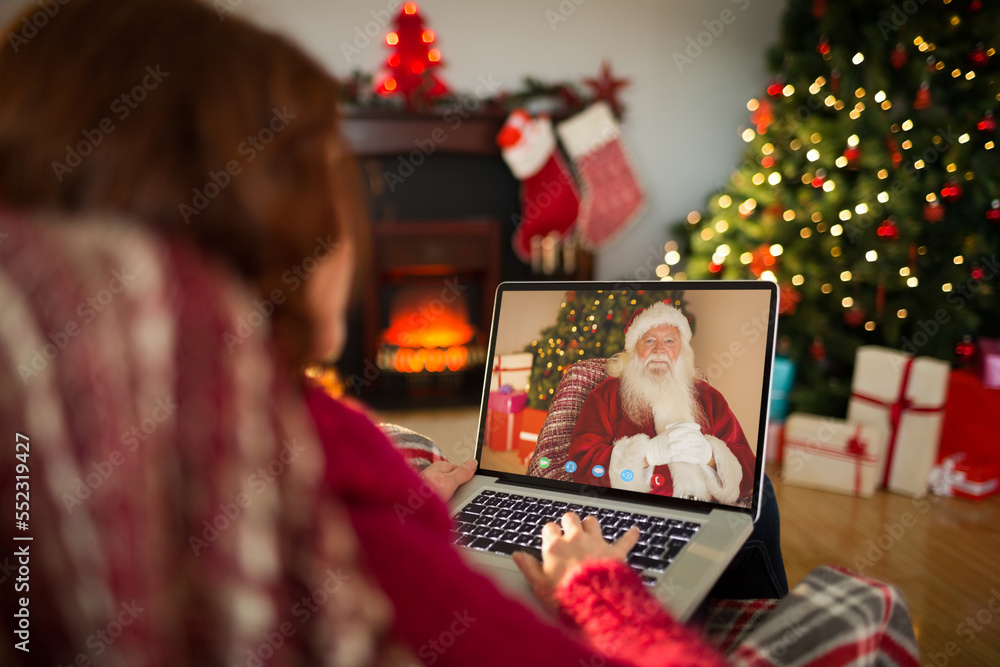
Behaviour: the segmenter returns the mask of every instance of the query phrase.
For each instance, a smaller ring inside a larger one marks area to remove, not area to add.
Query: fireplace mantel
[[[494,140],[505,120],[505,114],[476,114],[460,111],[450,111],[444,114],[422,114],[395,112],[382,112],[348,113],[341,120],[341,132],[351,149],[360,157],[370,157],[406,154],[414,150],[425,150],[416,142],[421,142],[428,147],[432,146],[435,152],[500,158],[500,151]]]

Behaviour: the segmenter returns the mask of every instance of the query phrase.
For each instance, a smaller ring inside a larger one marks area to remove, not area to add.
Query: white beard
[[[703,423],[703,412],[697,397],[695,386],[696,373],[683,350],[674,364],[664,356],[650,357],[647,362],[656,359],[666,360],[669,364],[664,373],[656,374],[636,353],[630,353],[621,370],[619,391],[623,412],[634,423],[640,425],[653,418],[656,433],[661,433],[667,425],[682,422]]]

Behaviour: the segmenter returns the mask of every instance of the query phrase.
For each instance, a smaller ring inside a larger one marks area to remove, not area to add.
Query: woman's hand
[[[449,501],[459,486],[469,481],[474,474],[477,464],[476,459],[471,459],[457,466],[447,461],[436,461],[421,471],[421,477],[445,502]]]
[[[578,566],[589,561],[611,559],[623,561],[638,541],[640,534],[638,527],[632,527],[613,544],[609,544],[603,537],[598,520],[592,516],[588,516],[581,521],[575,513],[570,512],[561,517],[562,531],[555,522],[548,522],[542,529],[542,562],[523,552],[514,553],[512,557],[539,599],[551,608],[555,608],[553,593],[557,586]]]

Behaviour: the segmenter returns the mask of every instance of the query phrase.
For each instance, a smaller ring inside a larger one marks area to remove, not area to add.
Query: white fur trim
[[[613,445],[611,457],[608,467],[609,483],[612,488],[644,492],[651,492],[651,482],[653,471],[652,466],[644,467],[644,463],[650,438],[643,433],[618,439]],[[621,477],[622,470],[630,469],[634,474],[634,478],[628,482],[624,481]]]
[[[591,105],[584,110],[559,124],[557,130],[562,143],[570,157],[575,159],[594,151],[608,143],[617,139],[621,136],[621,129],[614,117],[610,107],[606,102],[600,101]]]
[[[653,466],[679,462],[706,464],[712,459],[712,448],[708,441],[706,436],[702,434],[700,425],[693,422],[681,422],[668,425],[663,431],[649,441],[647,459]]]
[[[685,344],[689,344],[692,336],[689,321],[677,308],[662,302],[658,302],[643,310],[631,323],[626,334],[625,347],[626,351],[633,351],[640,337],[654,327],[667,324],[677,327]]]
[[[709,500],[713,498],[720,503],[733,504],[740,498],[740,486],[743,474],[742,465],[723,440],[707,434],[705,437],[711,445],[716,467],[715,471],[706,464],[670,463],[669,467],[673,481],[673,496],[686,496],[701,500]]]
[[[533,120],[527,120],[520,129],[522,133],[521,139],[514,145],[509,148],[502,150],[502,155],[515,177],[522,181],[538,173],[546,164],[556,147],[555,135],[550,119],[546,117],[541,117]]]

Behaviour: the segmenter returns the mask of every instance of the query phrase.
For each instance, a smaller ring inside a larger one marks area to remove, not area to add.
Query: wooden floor
[[[923,665],[1000,666],[1000,495],[979,503],[931,496],[920,500],[880,491],[870,500],[782,484],[779,470],[769,468],[781,512],[782,550],[789,582],[793,586],[817,565],[835,564],[899,587],[906,598],[914,624]]]
[[[814,568],[826,564],[838,565],[899,587],[908,602],[924,666],[1000,667],[1000,495],[979,503],[932,496],[919,500],[882,491],[867,499],[784,485],[778,468],[767,467],[775,487],[781,514],[782,550],[789,582],[792,587]],[[441,444],[446,456],[457,461],[468,459],[468,434],[474,431],[477,412],[391,413],[388,420],[425,432]],[[499,470],[520,467],[514,454],[500,453],[494,463]]]

